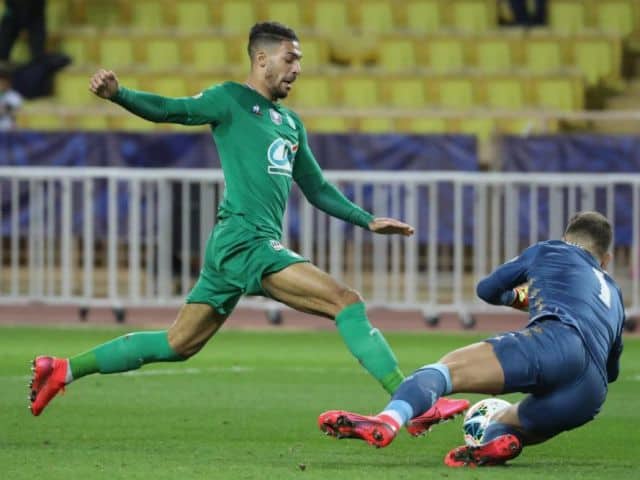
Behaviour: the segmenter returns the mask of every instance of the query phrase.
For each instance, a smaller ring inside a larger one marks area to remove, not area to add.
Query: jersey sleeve
[[[533,245],[525,250],[521,255],[501,265],[490,274],[479,282],[476,289],[478,296],[488,303],[496,305],[511,305],[514,300],[514,296],[513,289],[518,286],[524,283],[528,280],[528,273],[532,261],[538,249],[537,245]]]
[[[321,210],[328,214],[364,228],[368,228],[369,223],[374,219],[373,215],[353,203],[332,184],[326,180],[308,144],[306,132],[302,123],[298,121],[298,129],[300,133],[298,150],[295,158],[293,170],[293,178],[309,202]]]
[[[192,97],[182,97],[176,98],[166,97],[150,93],[138,91],[120,87],[117,93],[111,100],[136,115],[151,121],[161,123],[175,123],[187,125],[220,124],[227,115],[228,99],[222,84],[208,89]]]

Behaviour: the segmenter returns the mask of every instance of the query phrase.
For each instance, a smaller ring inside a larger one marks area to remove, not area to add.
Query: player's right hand
[[[118,80],[114,72],[101,69],[93,75],[90,81],[90,91],[102,98],[109,99],[113,97],[117,92],[119,87]]]

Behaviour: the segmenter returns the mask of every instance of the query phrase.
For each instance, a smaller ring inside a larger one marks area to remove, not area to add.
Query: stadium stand
[[[627,84],[622,67],[634,51],[640,26],[640,7],[635,0],[553,0],[550,4],[548,28],[499,28],[495,0],[345,0],[276,1],[240,0],[136,0],[49,0],[47,8],[51,47],[70,54],[75,62],[56,81],[54,98],[26,106],[20,125],[28,128],[54,128],[48,116],[69,116],[75,128],[99,129],[101,125],[146,130],[171,128],[122,118],[126,113],[108,109],[104,123],[80,110],[98,104],[86,91],[88,78],[98,66],[115,69],[125,84],[134,88],[148,88],[166,95],[191,95],[223,78],[242,81],[250,64],[245,49],[247,30],[256,20],[277,19],[294,27],[300,33],[304,55],[303,75],[287,103],[301,111],[311,131],[340,131],[475,132],[485,140],[495,132],[520,131],[533,123],[526,116],[552,112],[575,112],[594,107],[601,108],[612,93],[624,92]],[[466,120],[465,111],[488,112],[484,122]],[[14,61],[28,55],[24,38],[14,53]],[[519,117],[501,118],[502,112],[521,112]],[[359,110],[362,115],[346,114],[344,109]],[[437,118],[438,112],[451,113],[446,119]],[[561,123],[547,121],[553,131]],[[377,107],[375,115],[364,113]]]

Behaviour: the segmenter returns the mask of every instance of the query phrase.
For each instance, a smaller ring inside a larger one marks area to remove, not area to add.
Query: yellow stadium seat
[[[392,1],[387,0],[373,0],[359,3],[359,27],[362,32],[370,33],[389,33],[395,30],[395,23],[394,14],[395,8]]]
[[[342,105],[349,107],[362,108],[374,107],[379,104],[378,81],[375,77],[367,76],[360,77],[347,77],[341,80],[342,88]]]
[[[466,118],[460,119],[457,123],[457,132],[469,135],[473,135],[477,137],[479,141],[485,144],[493,137],[495,130],[495,121],[491,118],[472,117],[470,118]]]
[[[449,37],[433,37],[427,41],[426,49],[429,53],[429,57],[428,66],[438,73],[455,71],[459,70],[466,66],[464,55],[465,49],[465,44],[463,39],[455,36]]]
[[[233,79],[229,78],[206,75],[198,78],[198,76],[189,78],[189,89],[192,94],[195,94],[207,89],[223,83]]]
[[[70,127],[59,114],[51,113],[37,113],[33,112],[31,113],[24,113],[19,120],[19,125],[30,130],[41,130],[45,131],[54,130],[66,130]]]
[[[390,133],[395,131],[394,120],[390,117],[377,117],[368,117],[360,119],[358,129],[360,132],[367,133]]]
[[[477,68],[483,72],[492,73],[511,70],[513,63],[512,47],[515,43],[513,38],[504,36],[502,37],[479,38],[474,41],[476,64]]]
[[[335,116],[311,116],[304,119],[305,128],[310,132],[325,133],[343,133],[348,131],[351,129],[350,122],[343,117]]]
[[[557,38],[551,37],[535,39],[531,37],[524,41],[525,57],[525,66],[533,73],[547,73],[557,71],[564,66],[563,53],[563,42]]]
[[[85,21],[87,25],[101,28],[118,26],[122,24],[121,7],[118,1],[110,0],[92,0],[84,2],[85,14]]]
[[[137,0],[130,3],[131,11],[131,24],[134,28],[146,31],[151,31],[161,29],[167,27],[165,18],[166,6],[164,2],[155,0]]]
[[[348,32],[350,25],[348,11],[348,7],[345,2],[338,0],[316,0],[313,2],[312,25],[317,31],[325,33],[344,33]]]
[[[265,13],[264,20],[277,21],[290,27],[297,31],[305,25],[301,2],[294,0],[266,1],[263,7]],[[306,41],[306,36],[300,40],[307,42]]]
[[[543,77],[533,79],[536,101],[536,106],[563,111],[577,111],[584,109],[584,89],[580,80],[572,77]]]
[[[209,7],[209,3],[205,0],[192,0],[184,1],[175,2],[175,9],[176,27],[185,32],[195,32],[208,29],[212,26],[213,20]]]
[[[439,93],[439,102],[441,106],[449,108],[468,108],[474,106],[475,102],[474,90],[473,86],[474,80],[470,78],[460,77],[445,77],[437,80]]]
[[[452,23],[454,28],[460,31],[478,33],[487,31],[496,26],[497,20],[496,15],[495,2],[484,0],[457,0],[451,3],[450,7],[453,11],[453,19]]]
[[[549,21],[551,28],[555,31],[565,33],[574,33],[579,32],[585,29],[586,21],[586,3],[582,0],[555,0],[549,3]]]
[[[138,90],[142,89],[142,83],[139,77],[135,75],[125,74],[121,74],[116,72],[119,84],[129,89]]]
[[[407,29],[413,32],[420,33],[433,33],[442,29],[442,16],[440,0],[408,0],[404,2],[406,19],[405,21]]]
[[[410,108],[418,109],[424,107],[427,102],[427,98],[425,90],[425,80],[421,77],[420,76],[405,78],[388,78],[383,83],[383,88],[386,92],[385,96],[385,103],[393,107]]]
[[[336,81],[325,76],[303,75],[294,85],[288,101],[297,107],[321,108],[330,106],[336,104],[336,97],[333,93],[333,85]]]
[[[48,0],[45,4],[45,11],[47,26],[47,30],[51,32],[57,32],[70,24],[70,15],[71,9],[67,0]]]
[[[95,45],[93,38],[87,35],[83,36],[68,36],[68,35],[61,38],[59,46],[60,50],[71,57],[73,65],[79,66],[90,65],[96,64]]]
[[[162,129],[160,125],[143,119],[132,114],[122,114],[124,115],[114,116],[110,118],[110,122],[112,130],[122,131],[145,132],[149,132]]]
[[[247,34],[252,26],[257,20],[257,12],[253,0],[227,0],[223,2],[221,7],[219,4],[221,2],[216,2],[216,8],[221,10],[221,27],[227,32]]]
[[[30,61],[31,57],[30,50],[27,42],[25,38],[21,38],[19,37],[17,42],[14,45],[11,52],[10,59],[13,63],[21,64]]]
[[[378,61],[380,66],[387,72],[397,72],[415,70],[417,66],[417,60],[414,43],[411,39],[399,37],[389,37],[384,39],[379,43],[378,52]]]
[[[446,133],[448,130],[447,122],[443,119],[434,117],[417,117],[413,118],[400,119],[395,123],[399,131],[417,134],[437,134]]]
[[[82,73],[75,73],[63,72],[56,75],[55,80],[55,94],[57,100],[64,105],[75,106],[84,106],[96,103],[100,101],[96,96],[89,92],[89,88],[90,74]]]
[[[578,38],[573,41],[574,45],[573,52],[575,66],[584,74],[588,85],[595,85],[606,79],[618,80],[621,76],[621,47],[617,41],[613,39],[603,38]]]
[[[159,76],[150,81],[152,92],[167,97],[182,97],[194,95],[196,92],[191,91],[189,81],[183,76]]]
[[[94,131],[101,131],[108,130],[110,125],[109,118],[105,115],[80,115],[75,118],[73,122],[77,129],[81,130]]]
[[[165,37],[150,38],[145,41],[146,59],[146,66],[155,70],[169,70],[178,68],[182,65],[180,54],[180,47],[178,41]]]
[[[599,2],[595,5],[596,11],[596,27],[605,32],[618,34],[626,36],[632,33],[635,29],[634,20],[636,18],[636,13],[631,2],[627,0],[608,0]],[[640,9],[640,6],[635,7]]]
[[[231,61],[229,53],[227,48],[227,44],[230,40],[216,36],[206,36],[189,40],[189,45],[191,49],[192,57],[191,65],[195,70],[200,71],[222,70],[230,67]]]
[[[111,69],[118,69],[122,67],[129,67],[133,66],[137,63],[134,49],[135,45],[135,39],[125,36],[120,36],[116,37],[103,37],[98,41],[99,51],[99,63],[102,68]]]
[[[493,108],[511,110],[522,109],[526,103],[526,99],[525,82],[521,81],[518,77],[489,77],[484,82],[486,93],[486,106]]]
[[[329,48],[325,39],[321,37],[305,36],[301,43],[301,47],[303,56],[302,63],[302,71],[316,71],[326,66],[329,62]]]

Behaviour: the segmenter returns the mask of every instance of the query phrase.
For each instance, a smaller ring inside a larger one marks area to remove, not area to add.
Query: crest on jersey
[[[270,117],[274,124],[279,125],[283,124],[282,123],[282,117],[280,113],[273,109],[269,109],[269,111]]]
[[[267,156],[269,164],[268,167],[269,174],[291,176],[295,156],[298,149],[298,144],[294,144],[287,140],[279,137],[271,143],[268,149]]]

